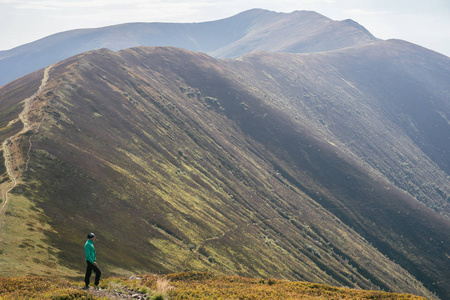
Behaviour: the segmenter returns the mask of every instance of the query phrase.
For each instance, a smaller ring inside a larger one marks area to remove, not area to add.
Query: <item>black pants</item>
[[[86,286],[89,286],[91,274],[92,274],[92,271],[94,271],[96,275],[95,278],[95,285],[98,285],[100,281],[101,272],[99,268],[88,261],[85,262],[87,262],[87,266],[85,278],[85,282]]]

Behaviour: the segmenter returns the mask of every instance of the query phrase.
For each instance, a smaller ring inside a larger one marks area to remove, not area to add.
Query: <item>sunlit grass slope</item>
[[[191,272],[187,273],[170,274],[165,276],[147,275],[131,279],[121,278],[107,278],[100,283],[101,291],[84,291],[80,289],[81,284],[77,282],[70,282],[54,278],[40,277],[0,278],[0,299],[23,299],[27,298],[40,299],[125,299],[134,295],[134,298],[141,297],[148,299],[199,299],[210,300],[227,299],[272,300],[281,299],[285,300],[304,299],[378,299],[419,300],[424,298],[408,294],[396,294],[384,292],[331,287],[326,285],[282,280],[270,279],[247,278],[238,276],[216,276],[206,273]]]

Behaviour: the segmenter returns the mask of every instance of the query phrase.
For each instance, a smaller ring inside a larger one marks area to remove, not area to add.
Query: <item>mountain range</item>
[[[285,52],[291,52],[295,53],[325,51],[369,43],[377,40],[364,28],[352,20],[334,21],[317,13],[308,11],[298,11],[291,13],[280,13],[259,9],[253,9],[223,20],[198,23],[130,23],[100,28],[75,30],[59,33],[7,51],[0,51],[0,86],[20,77],[51,64],[84,52],[97,49],[106,48],[115,51],[138,46],[174,46],[197,52],[203,52],[214,57],[229,58],[235,58],[254,51]]]
[[[99,49],[77,55],[15,80],[0,88],[0,135],[4,160],[0,170],[3,196],[2,237],[0,266],[6,274],[44,274],[55,272],[75,277],[82,268],[82,246],[86,232],[94,231],[100,239],[96,244],[105,272],[123,274],[130,271],[160,273],[189,270],[301,280],[351,287],[413,293],[432,299],[449,297],[450,185],[450,103],[449,98],[450,58],[410,43],[398,40],[379,41],[353,21],[334,22],[312,12],[281,14],[254,9],[228,19],[209,23],[210,27],[234,20],[229,32],[247,32],[246,37],[230,34],[220,38],[215,47],[195,49],[221,57],[240,57],[223,59],[175,47],[136,47],[124,50]],[[202,23],[179,26],[201,28]],[[273,23],[259,21],[262,15]],[[271,42],[284,36],[287,40]]]

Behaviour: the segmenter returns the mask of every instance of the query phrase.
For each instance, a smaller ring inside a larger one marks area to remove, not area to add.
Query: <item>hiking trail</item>
[[[18,183],[18,179],[23,172],[28,169],[28,163],[30,158],[29,155],[31,148],[31,136],[29,140],[30,145],[27,154],[27,158],[24,170],[15,173],[13,161],[13,155],[10,151],[9,147],[12,143],[12,141],[16,140],[19,136],[25,133],[31,129],[32,125],[28,119],[28,116],[30,109],[32,103],[36,98],[44,89],[48,81],[49,77],[49,72],[52,66],[47,66],[44,71],[44,75],[40,86],[36,92],[31,96],[22,101],[26,102],[25,103],[23,111],[19,115],[18,119],[11,121],[10,124],[14,123],[14,122],[19,120],[23,123],[23,127],[21,131],[8,138],[3,141],[2,146],[5,163],[6,172],[12,184],[4,190],[2,197],[3,202],[0,208],[0,232],[3,225],[3,221],[2,217],[9,200],[9,193],[15,188]],[[38,130],[42,122],[42,119],[37,128]]]

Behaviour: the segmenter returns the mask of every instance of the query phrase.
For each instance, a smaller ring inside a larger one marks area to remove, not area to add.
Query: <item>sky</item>
[[[362,25],[378,38],[385,39],[395,38],[405,40],[444,54],[450,57],[450,0],[245,0],[99,0],[0,0],[0,50],[7,50],[23,44],[28,43],[52,34],[73,29],[90,28],[133,22],[201,22],[222,19],[252,8],[261,8],[279,12],[291,12],[297,10],[312,10],[334,20],[352,19]]]

